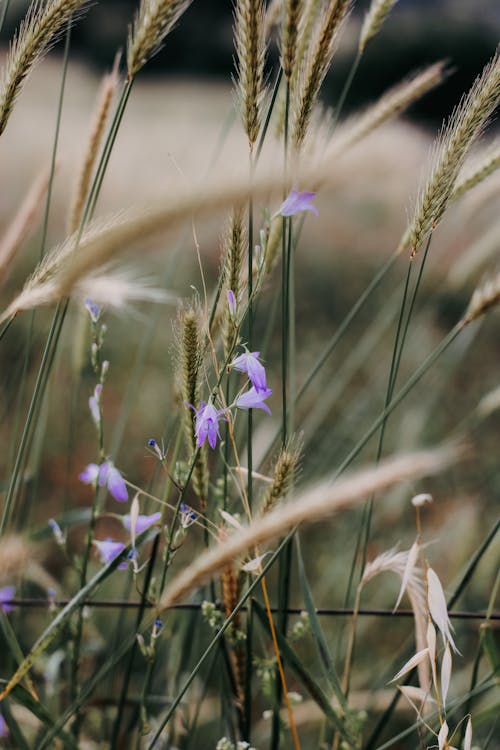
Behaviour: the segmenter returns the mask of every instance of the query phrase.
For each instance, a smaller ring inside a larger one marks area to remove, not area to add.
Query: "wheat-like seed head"
[[[286,0],[284,7],[284,20],[281,44],[281,63],[285,77],[290,80],[293,72],[299,32],[299,27],[303,9],[303,0]]]
[[[223,271],[225,292],[231,290],[234,294],[237,305],[242,301],[242,294],[243,265],[247,243],[243,223],[243,212],[241,208],[237,208],[232,212],[224,240],[224,262]],[[226,357],[236,344],[236,338],[238,334],[237,322],[233,318],[225,296],[222,301],[223,307],[223,329],[224,352]]]
[[[300,82],[297,86],[297,93],[294,103],[293,112],[292,141],[296,150],[300,149],[307,133],[313,110],[322,83],[331,63],[339,30],[349,11],[351,4],[351,0],[331,0],[327,11],[318,18],[320,22],[318,27],[308,55],[303,64],[301,72],[298,77]]]
[[[84,207],[91,181],[92,175],[108,119],[112,102],[117,88],[119,79],[118,72],[119,56],[117,56],[113,69],[110,73],[104,76],[100,88],[97,103],[92,120],[87,146],[75,188],[74,195],[69,213],[68,226],[69,233],[75,232],[78,228],[83,214]]]
[[[300,441],[292,441],[280,451],[274,467],[272,480],[264,492],[261,505],[261,513],[265,514],[271,511],[280,499],[286,496],[286,495],[292,487],[295,481],[301,454]]]
[[[500,56],[498,51],[478,78],[461,104],[456,108],[438,141],[435,150],[436,155],[433,170],[417,204],[413,219],[400,243],[399,249],[411,248],[414,257],[428,232],[436,227],[444,214],[455,184],[458,173],[471,146],[481,133],[500,101]]]
[[[412,75],[387,91],[372,105],[367,108],[362,114],[353,116],[344,123],[332,140],[331,149],[333,153],[341,153],[347,148],[358,142],[382,124],[392,118],[397,116],[432,89],[441,84],[445,79],[447,74],[445,64],[442,60],[425,69]]]
[[[251,148],[255,144],[260,129],[262,112],[262,104],[265,91],[264,84],[264,68],[266,48],[264,25],[264,6],[261,0],[237,0],[234,15],[234,35],[237,63],[237,94],[244,128]]]
[[[146,63],[153,56],[161,49],[165,39],[180,18],[190,5],[193,0],[141,0],[141,4],[129,36],[127,54],[128,73],[129,79],[133,78]]]
[[[57,40],[67,24],[74,20],[79,13],[83,12],[84,6],[88,4],[89,0],[50,0],[44,5],[38,2],[32,4],[11,45],[6,66],[3,72],[0,87],[0,134],[4,131],[16,99],[19,94],[26,79],[33,67],[46,53]]]
[[[368,41],[377,34],[381,26],[397,1],[398,0],[372,0],[370,7],[366,15],[362,26],[359,43],[359,51],[363,51]]]

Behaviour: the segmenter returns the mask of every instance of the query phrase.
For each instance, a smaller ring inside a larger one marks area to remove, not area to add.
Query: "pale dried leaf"
[[[449,642],[453,650],[457,652],[451,633],[451,624],[449,620],[445,596],[441,583],[436,573],[429,567],[427,571],[428,597],[428,603],[430,615],[441,632],[444,642]]]
[[[437,691],[436,657],[436,632],[432,622],[429,621],[426,634],[428,647],[429,656],[431,664],[432,673],[434,686]]]
[[[242,566],[241,571],[254,573],[259,571],[263,560],[271,552],[266,552],[262,554],[251,560]]]
[[[451,677],[452,665],[452,661],[451,652],[448,643],[443,656],[441,668],[441,693],[444,707],[446,704],[446,700],[450,682]]]
[[[415,541],[410,550],[407,559],[402,579],[400,591],[393,611],[396,611],[399,605],[407,586],[409,580],[418,559],[420,545],[418,541]]]
[[[220,509],[220,513],[222,517],[226,522],[227,523],[237,529],[242,529],[242,526],[240,522],[231,514],[226,511]]]
[[[139,505],[139,493],[136,493],[132,501],[130,511],[130,527],[131,541],[132,547],[135,547],[135,541],[137,522],[140,510]]]
[[[469,716],[468,720],[465,733],[464,739],[463,750],[471,750],[472,740],[472,726],[471,719]]]
[[[409,659],[397,674],[392,678],[391,682],[394,682],[402,676],[410,671],[419,664],[425,659],[426,659],[429,652],[429,648],[424,648]]]
[[[444,721],[440,729],[438,736],[438,746],[439,750],[443,750],[446,746],[447,739],[449,730],[448,725],[446,721]]]

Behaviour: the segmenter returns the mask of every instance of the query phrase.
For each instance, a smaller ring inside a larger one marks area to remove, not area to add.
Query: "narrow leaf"
[[[327,696],[314,678],[300,660],[295,652],[290,646],[282,634],[277,629],[276,636],[280,653],[284,660],[292,670],[297,678],[320,708],[326,717],[342,735],[351,746],[353,746],[353,740],[349,735],[344,724],[332,706]],[[271,638],[271,633],[267,615],[265,611],[258,602],[253,600],[254,610],[267,633]]]
[[[448,725],[445,720],[442,725],[438,734],[438,746],[439,750],[443,750],[446,746],[448,735],[449,730]]]
[[[299,535],[297,534],[295,538],[297,553],[299,579],[303,594],[305,607],[308,614],[312,633],[314,640],[325,675],[341,706],[345,709],[347,704],[326,640],[320,625],[314,604],[311,590],[307,578],[303,559],[301,551]]]

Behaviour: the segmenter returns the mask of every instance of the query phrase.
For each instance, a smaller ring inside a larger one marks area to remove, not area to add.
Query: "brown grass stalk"
[[[67,24],[74,20],[76,14],[81,13],[89,0],[49,0],[44,6],[39,3],[32,3],[24,20],[21,25],[17,34],[12,42],[6,66],[2,76],[0,99],[0,134],[4,131],[16,100],[27,77],[36,63],[45,55],[48,50],[57,40]]]
[[[400,244],[400,250],[410,248],[414,257],[428,232],[437,226],[445,211],[454,188],[457,177],[470,148],[483,131],[489,119],[500,102],[500,56],[498,51],[474,83],[467,95],[453,113],[444,131],[438,139],[433,169],[425,187],[419,198],[413,218]]]
[[[127,53],[128,76],[131,80],[155,53],[160,50],[165,38],[191,4],[192,0],[142,0],[129,37]]]
[[[286,0],[284,7],[284,20],[281,44],[281,62],[284,74],[288,81],[291,79],[294,68],[294,63],[297,49],[297,45],[299,33],[299,26],[303,10],[303,0]]]
[[[74,195],[69,214],[68,227],[69,234],[78,230],[83,213],[84,207],[102,140],[108,122],[111,105],[117,89],[119,78],[118,73],[119,57],[117,55],[112,71],[103,78],[100,88],[90,130],[87,146],[76,184]]]
[[[35,228],[48,188],[51,170],[47,168],[36,178],[17,213],[4,234],[0,243],[0,283],[4,283],[12,268],[13,263],[24,242]]]
[[[237,0],[234,15],[234,35],[237,64],[237,94],[244,127],[251,149],[256,142],[260,129],[262,113],[262,103],[265,91],[264,84],[264,68],[266,47],[264,21],[264,6],[261,0]]]
[[[297,499],[266,514],[231,536],[227,542],[207,551],[177,575],[161,596],[158,605],[159,612],[166,609],[196,588],[209,577],[220,570],[229,562],[258,546],[279,538],[298,525],[316,523],[325,519],[337,512],[356,505],[373,493],[378,493],[398,483],[438,473],[461,457],[462,451],[455,446],[408,454],[386,460],[376,467],[363,470],[352,476],[335,483],[325,482],[302,493]]]
[[[366,15],[362,26],[359,43],[359,51],[363,51],[368,41],[374,37],[378,32],[383,23],[397,1],[398,0],[372,0],[370,7]]]
[[[331,63],[339,30],[348,13],[352,0],[331,0],[326,12],[320,16],[320,24],[311,47],[311,51],[304,63],[304,69],[299,76],[301,82],[298,87],[297,99],[294,103],[293,112],[292,139],[294,146],[298,151],[305,138],[319,91]]]

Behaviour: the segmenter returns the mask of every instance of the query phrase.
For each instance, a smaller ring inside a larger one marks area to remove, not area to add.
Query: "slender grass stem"
[[[173,715],[199,671],[201,667],[212,651],[217,645],[220,639],[245,603],[259,584],[265,575],[277,558],[288,541],[293,536],[293,530],[285,537],[275,551],[269,558],[258,575],[240,599],[238,603],[205,650],[171,704],[166,714],[160,722],[158,727],[147,749],[148,750],[154,750],[153,749],[163,730]]]
[[[349,72],[333,114],[330,126],[332,130],[336,127],[344,106],[362,57],[362,50],[358,48],[357,53],[351,66]]]
[[[3,7],[1,8],[0,15],[0,33],[3,28],[4,23],[8,10],[10,4],[10,0],[4,0]]]

